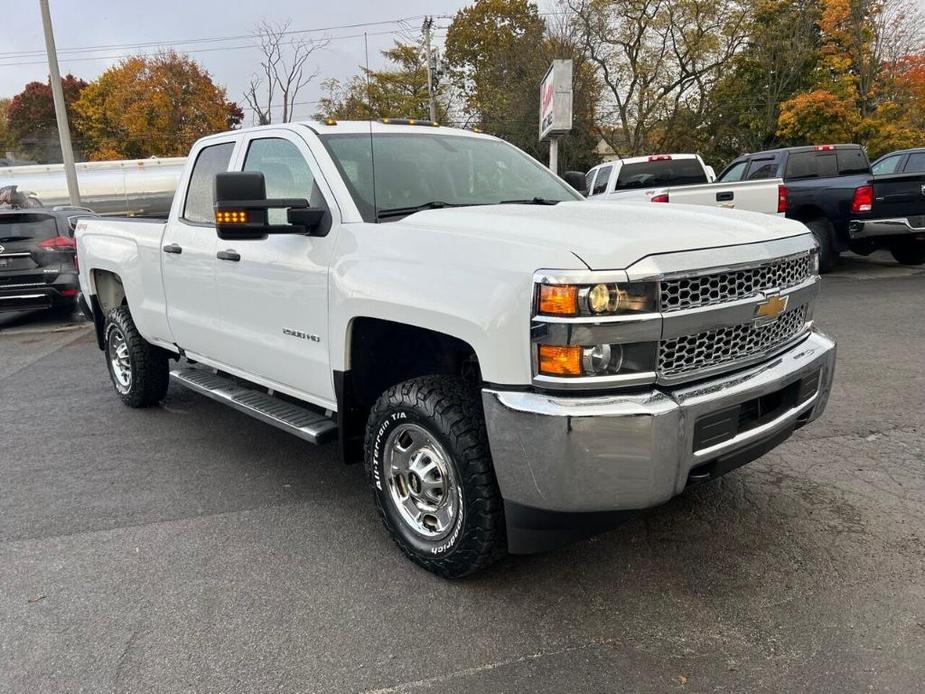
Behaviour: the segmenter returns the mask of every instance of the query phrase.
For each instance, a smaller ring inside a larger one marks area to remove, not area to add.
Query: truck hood
[[[441,209],[418,212],[390,225],[398,225],[464,236],[489,244],[493,240],[570,251],[592,270],[623,269],[649,255],[769,241],[808,233],[805,225],[779,217],[743,211],[683,205],[668,205],[643,202],[608,202],[576,201],[560,203],[554,206],[514,204]]]

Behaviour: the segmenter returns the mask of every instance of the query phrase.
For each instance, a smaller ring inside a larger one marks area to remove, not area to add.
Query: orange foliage
[[[852,141],[861,119],[852,100],[825,90],[817,90],[802,94],[782,103],[778,124],[778,135],[794,144],[816,144],[822,142],[832,143]]]
[[[88,156],[95,160],[185,155],[194,141],[207,134],[227,129],[240,122],[243,115],[237,105],[227,100],[225,90],[214,83],[209,74],[190,58],[172,51],[153,57],[130,57],[104,72],[99,78],[84,89],[74,107],[78,129],[83,135]]]

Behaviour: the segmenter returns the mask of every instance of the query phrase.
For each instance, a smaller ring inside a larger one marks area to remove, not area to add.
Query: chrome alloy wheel
[[[132,383],[132,370],[128,346],[121,330],[116,327],[112,327],[109,332],[107,343],[107,354],[111,372],[118,388],[122,391],[128,391]]]
[[[439,540],[446,536],[453,528],[460,512],[461,492],[454,470],[445,451],[438,441],[424,428],[415,424],[406,423],[398,426],[391,432],[386,442],[383,471],[389,487],[389,497],[405,524],[417,534],[430,541]]]

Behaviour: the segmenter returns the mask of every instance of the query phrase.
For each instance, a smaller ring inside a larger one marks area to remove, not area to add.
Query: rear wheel
[[[825,219],[816,219],[805,223],[812,233],[819,247],[819,267],[821,273],[826,273],[831,271],[837,263],[839,255],[835,249],[834,238],[834,230],[830,222]]]
[[[460,378],[431,376],[413,379],[392,387],[379,398],[369,417],[366,435],[366,465],[380,518],[396,543],[411,560],[428,570],[446,578],[458,578],[484,568],[504,554],[506,547],[502,501],[493,470],[480,400],[477,391]]]
[[[890,250],[894,258],[898,263],[906,265],[920,265],[925,263],[925,241],[913,240],[906,240],[893,245]]]
[[[128,307],[120,306],[108,312],[104,329],[104,342],[107,364],[114,387],[124,403],[133,408],[149,407],[159,402],[166,394],[169,382],[168,355],[163,350],[145,341],[137,331]]]

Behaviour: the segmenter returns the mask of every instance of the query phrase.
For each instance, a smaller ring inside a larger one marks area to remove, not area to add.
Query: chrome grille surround
[[[806,251],[752,267],[664,280],[660,281],[659,302],[661,312],[666,313],[719,304],[756,296],[763,291],[784,289],[803,282],[814,274],[812,251]]]
[[[807,319],[807,305],[803,304],[787,311],[772,323],[757,325],[752,321],[665,340],[659,343],[656,369],[660,378],[673,378],[710,368],[720,367],[763,354],[789,342],[805,331]]]

